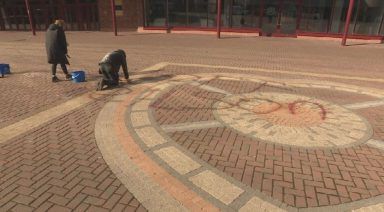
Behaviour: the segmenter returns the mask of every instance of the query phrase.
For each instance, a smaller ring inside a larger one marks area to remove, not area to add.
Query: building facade
[[[29,0],[30,9],[34,27],[37,30],[46,30],[50,23],[51,23],[56,19],[63,19],[66,23],[66,30],[81,31],[112,31],[112,26],[111,9],[110,0]],[[0,0],[0,30],[11,30],[9,31],[18,30],[30,30],[31,28],[27,12],[25,0]],[[115,0],[116,8],[117,23],[120,30],[131,30],[143,25],[143,5],[140,0]]]
[[[263,35],[288,36],[306,35],[319,36],[340,37],[344,29],[349,5],[349,0],[222,0],[221,8],[222,12],[221,19],[223,31],[246,32],[259,32]],[[216,26],[217,12],[217,0],[146,0],[144,6],[145,21],[144,29],[153,29],[165,27],[177,30],[199,29],[202,30],[215,30]],[[357,37],[379,37],[384,35],[384,28],[383,24],[384,14],[384,0],[355,0],[349,29],[349,33]]]
[[[286,36],[290,37],[307,36],[341,37],[345,26],[350,0],[221,0],[221,23],[223,31],[240,32],[253,32],[268,36]],[[125,30],[141,28],[145,30],[190,30],[215,31],[217,26],[218,0],[115,0],[117,26],[119,30]],[[112,31],[112,12],[110,0],[29,0],[34,24],[37,30],[45,30],[49,23],[56,18],[62,18],[68,23],[67,30],[93,30]],[[383,39],[384,33],[384,0],[355,0],[349,28],[350,37],[370,39]],[[30,29],[24,0],[0,0],[0,30],[26,30]]]

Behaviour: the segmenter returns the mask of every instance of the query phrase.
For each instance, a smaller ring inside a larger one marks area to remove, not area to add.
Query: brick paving
[[[94,135],[94,124],[96,116],[106,99],[92,103],[82,108],[60,117],[36,129],[26,135],[22,135],[1,145],[2,165],[0,176],[0,188],[1,192],[0,211],[76,211],[146,211],[143,207],[114,175],[104,161],[96,145]]]
[[[179,86],[172,89],[168,94],[163,96],[157,101],[152,104],[152,109],[154,107],[158,123],[162,125],[188,122],[214,120],[213,115],[211,109],[215,99],[219,99],[223,97],[223,95],[202,90],[192,86]]]
[[[370,198],[384,193],[384,152],[366,145],[360,145],[349,148],[338,148],[327,150],[317,149],[311,150],[303,148],[288,147],[262,141],[242,135],[228,128],[211,128],[179,132],[167,133],[172,139],[211,165],[244,183],[291,206],[302,208],[335,205]],[[197,121],[215,120],[212,113],[214,103],[221,100],[223,95],[192,87],[188,84],[173,89],[158,98],[153,107],[155,118],[159,124],[173,124]],[[341,104],[374,100],[375,98],[366,95],[322,89],[274,88],[258,83],[214,79],[204,83],[234,93],[259,92],[281,92],[305,95]],[[359,112],[363,115],[368,115],[367,117],[374,128],[374,138],[382,140],[383,121],[380,108],[369,108]]]
[[[5,101],[0,101],[0,128],[10,125],[94,89],[97,72],[97,61],[112,49],[122,48],[127,50],[131,75],[144,68],[163,61],[193,64],[202,64],[303,72],[380,79],[384,79],[382,53],[383,45],[354,46],[340,49],[339,42],[274,38],[230,38],[218,40],[210,36],[184,35],[160,35],[125,33],[115,39],[108,33],[88,33],[68,32],[68,39],[70,43],[71,70],[86,69],[88,83],[76,84],[66,81],[55,84],[50,83],[49,67],[46,63],[43,33],[33,38],[26,33],[0,32],[0,39],[0,62],[10,63],[14,74],[0,80],[0,99]],[[0,179],[0,211],[146,211],[141,204],[112,172],[105,162],[95,141],[94,126],[96,116],[108,99],[97,100],[75,111],[64,115],[0,145],[1,160]],[[384,193],[384,152],[367,145],[330,149],[308,149],[278,145],[247,137],[225,127],[167,133],[171,138],[184,148],[228,175],[250,187],[294,207],[302,208],[341,204],[374,197]],[[225,95],[202,90],[190,85],[176,87],[152,105],[157,123],[161,125],[213,120],[212,108],[216,101],[222,99]],[[268,86],[258,83],[240,81],[223,81],[215,79],[204,84],[237,94],[255,91],[288,93],[314,97],[341,105],[376,100],[371,96],[348,92],[313,88],[298,89]],[[169,66],[160,73],[167,74],[190,74],[208,72],[256,73],[260,76],[291,79],[325,80],[360,86],[383,89],[383,83],[366,81],[359,79],[341,79],[325,77],[300,76],[290,74],[205,68]],[[354,110],[369,121],[374,131],[373,139],[384,140],[384,106]]]
[[[209,129],[170,133],[172,139],[218,169],[246,184],[292,206],[301,208],[334,205],[364,199],[384,193],[383,169],[384,152],[364,145],[352,148],[338,149],[328,151],[316,150],[308,150],[297,148],[289,148],[254,140],[238,134],[227,128],[211,128]]]
[[[2,79],[0,85],[0,99],[5,100],[0,102],[0,127],[1,128],[26,118],[41,111],[43,111],[53,106],[64,102],[69,99],[89,91],[93,83],[90,82],[81,84],[77,84],[67,81],[63,81],[52,86],[52,83],[49,74],[39,72],[37,73],[24,73],[10,76],[10,80]],[[64,79],[64,77],[60,73],[58,76]]]

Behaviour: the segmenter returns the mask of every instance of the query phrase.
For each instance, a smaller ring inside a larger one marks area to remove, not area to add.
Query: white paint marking
[[[244,190],[240,188],[218,175],[211,171],[207,170],[189,178],[190,181],[197,186],[211,195],[225,204],[228,205],[241,195],[244,191]]]
[[[153,152],[156,154],[163,160],[171,167],[175,170],[182,175],[184,175],[188,173],[201,167],[201,165],[179,150],[177,148],[173,147],[167,147]]]
[[[356,103],[352,104],[345,105],[343,106],[349,109],[361,109],[375,107],[379,106],[383,106],[384,104],[384,100],[380,100],[376,101],[372,101]]]

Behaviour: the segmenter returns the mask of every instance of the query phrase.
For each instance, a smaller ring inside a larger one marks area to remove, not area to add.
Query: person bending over
[[[99,91],[103,90],[104,86],[111,87],[115,87],[119,85],[119,73],[120,67],[122,67],[124,74],[125,78],[129,83],[129,77],[127,64],[126,59],[126,55],[124,51],[120,49],[115,51],[111,52],[104,56],[104,57],[99,63],[99,74],[103,74],[103,78],[99,81],[97,88],[98,92]]]

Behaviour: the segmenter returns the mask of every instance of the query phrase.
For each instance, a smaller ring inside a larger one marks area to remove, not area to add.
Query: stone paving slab
[[[224,203],[229,204],[235,200],[240,194],[244,192],[243,190],[235,186],[219,176],[214,173],[210,171],[205,171],[201,173],[190,178],[190,179],[194,184],[207,192]]]

